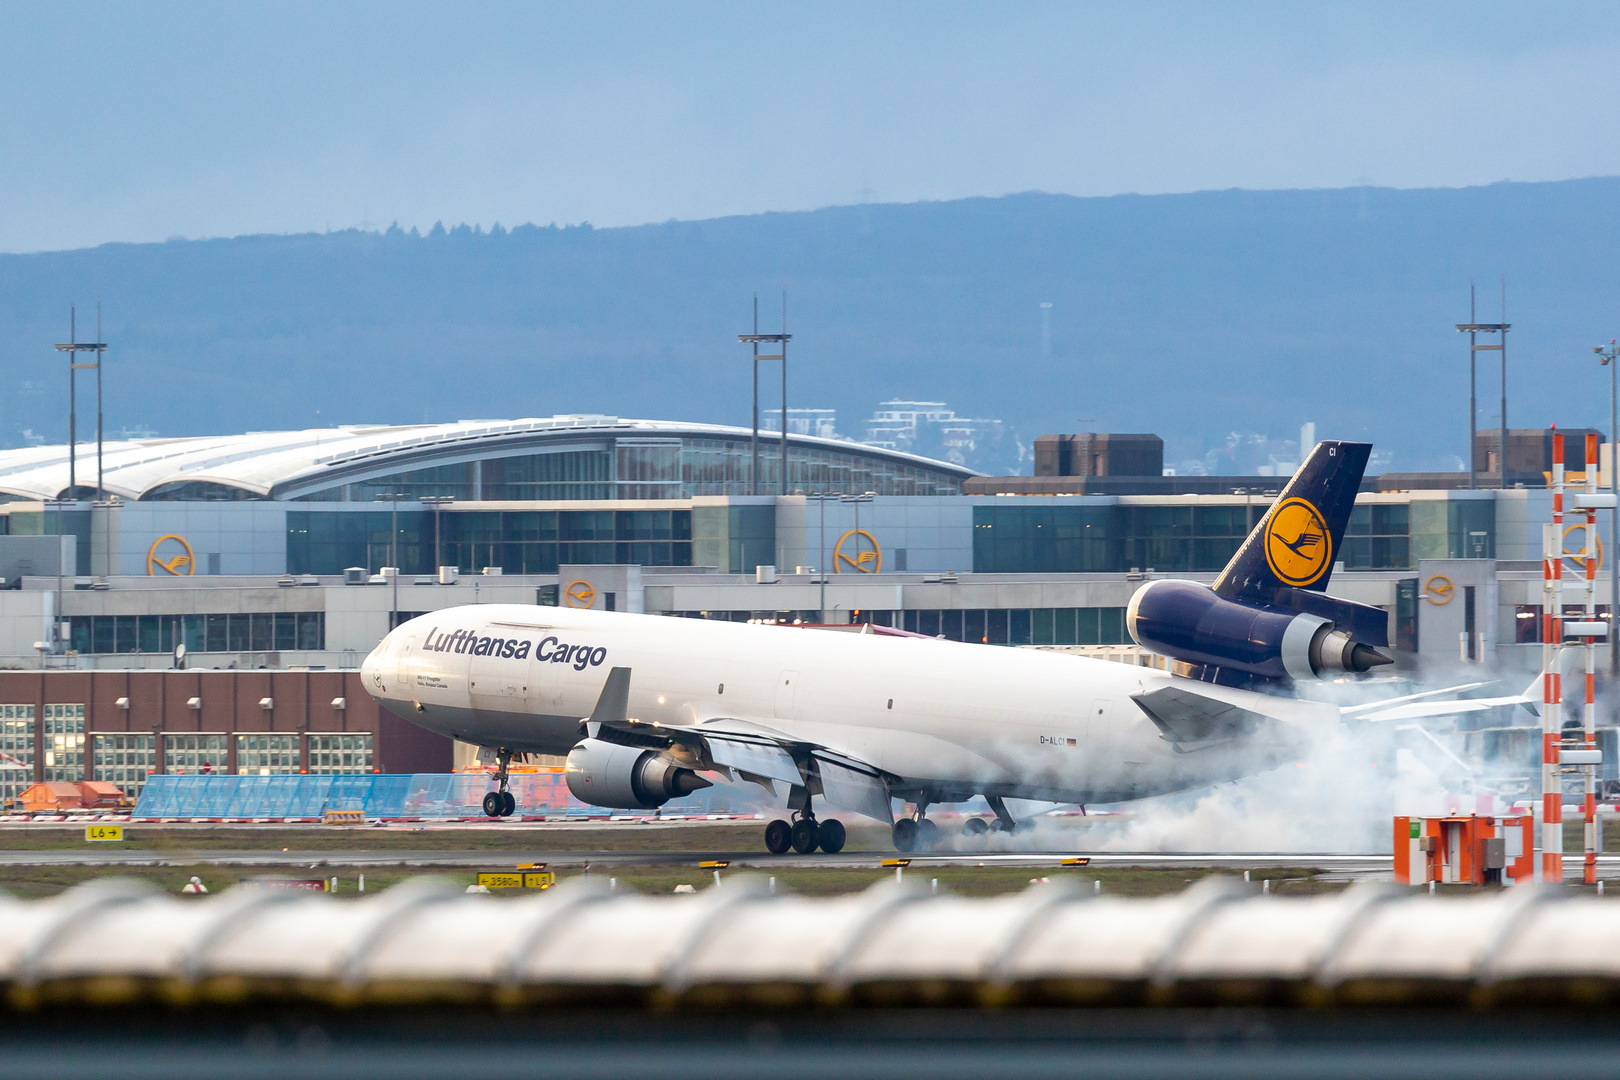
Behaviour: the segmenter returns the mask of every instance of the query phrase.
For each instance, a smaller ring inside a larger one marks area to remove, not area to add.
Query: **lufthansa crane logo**
[[[1270,516],[1266,527],[1264,539],[1267,562],[1275,575],[1287,585],[1298,587],[1308,586],[1321,578],[1331,566],[1331,539],[1324,520],[1315,506],[1304,498],[1292,497],[1280,503]]]
[[[846,564],[853,572],[874,573],[881,571],[882,558],[881,549],[872,534],[863,529],[853,529],[839,537],[834,550],[834,573],[842,573]]]
[[[147,564],[149,576],[156,576],[160,569],[169,575],[182,576],[193,576],[195,564],[194,554],[189,544],[183,537],[169,533],[157,539],[148,551]]]
[[[586,609],[592,607],[595,597],[594,587],[588,582],[583,580],[576,580],[568,585],[564,594],[565,605],[571,608]]]

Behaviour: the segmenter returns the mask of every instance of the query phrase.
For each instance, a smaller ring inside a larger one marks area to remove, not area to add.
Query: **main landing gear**
[[[765,833],[766,846],[772,854],[784,854],[791,850],[799,854],[810,854],[819,848],[826,853],[835,854],[843,848],[846,840],[845,826],[835,818],[819,822],[808,809],[801,813],[796,813],[792,822],[780,819],[774,820],[767,825]]]
[[[494,818],[513,816],[516,808],[515,798],[509,790],[509,764],[514,752],[504,747],[497,748],[498,768],[494,778],[497,782],[497,790],[487,793],[483,800],[483,810],[487,817]]]
[[[910,816],[899,819],[893,825],[892,838],[895,848],[902,853],[928,850],[940,846],[942,835],[936,823],[925,817],[930,802],[924,798],[916,804],[916,809]],[[971,816],[962,825],[962,838],[969,842],[983,841],[990,832],[1016,833],[1021,827],[1008,811],[1001,797],[988,795],[987,800],[996,817],[992,820]]]
[[[896,821],[892,828],[892,841],[897,851],[905,853],[934,848],[941,841],[938,824],[925,817],[929,802],[921,799],[916,805],[916,811],[909,817],[904,817]]]

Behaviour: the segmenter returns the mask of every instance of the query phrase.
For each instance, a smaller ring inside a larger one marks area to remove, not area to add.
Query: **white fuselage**
[[[742,720],[858,759],[889,774],[892,793],[930,792],[937,801],[964,799],[976,793],[1073,802],[1104,802],[1146,797],[1230,780],[1292,760],[1300,740],[1338,714],[1319,705],[1200,684],[1199,691],[1283,717],[1286,737],[1232,742],[1191,753],[1178,752],[1130,696],[1182,681],[1157,670],[1051,652],[902,637],[531,606],[481,605],[420,616],[391,632],[363,664],[365,686],[392,712],[419,725],[473,744],[544,754],[566,754],[582,736],[582,718],[591,713],[611,667],[631,668],[628,715],[648,724],[691,725],[718,718]]]

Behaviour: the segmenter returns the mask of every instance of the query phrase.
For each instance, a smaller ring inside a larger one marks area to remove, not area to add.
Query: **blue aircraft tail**
[[[1336,441],[1319,442],[1284,488],[1271,510],[1248,536],[1213,585],[1213,592],[1225,598],[1274,603],[1289,590],[1326,591],[1334,562],[1340,558],[1343,536],[1370,454],[1372,444]]]

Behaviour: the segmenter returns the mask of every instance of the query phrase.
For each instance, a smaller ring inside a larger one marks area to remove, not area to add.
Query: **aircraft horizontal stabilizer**
[[[1187,752],[1249,736],[1277,722],[1274,718],[1180,686],[1171,686],[1130,696],[1160,730],[1161,737],[1175,745],[1179,752]]]

